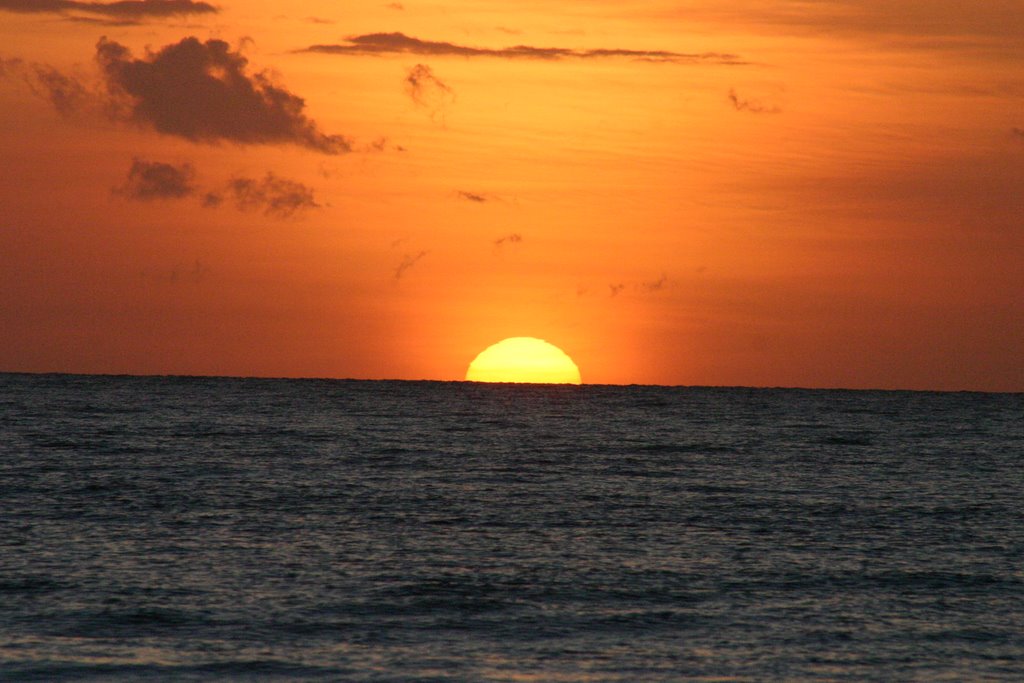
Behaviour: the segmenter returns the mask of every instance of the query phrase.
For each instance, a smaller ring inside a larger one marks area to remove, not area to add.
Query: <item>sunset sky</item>
[[[362,2],[0,0],[0,371],[462,380],[477,352],[506,337],[531,336],[556,344],[576,361],[585,383],[625,383],[1024,391],[1024,0],[776,0],[629,0]]]

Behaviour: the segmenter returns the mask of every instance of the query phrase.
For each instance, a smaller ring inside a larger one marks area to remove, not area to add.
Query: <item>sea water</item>
[[[56,680],[657,681],[713,679],[950,680],[1024,680],[1024,395],[1004,394],[589,386],[0,374],[0,680]]]

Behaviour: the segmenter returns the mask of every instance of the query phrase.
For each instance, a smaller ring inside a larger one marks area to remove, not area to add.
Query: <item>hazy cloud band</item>
[[[325,44],[313,45],[298,51],[340,55],[371,55],[408,54],[432,56],[488,57],[495,58],[551,60],[608,58],[628,58],[655,61],[687,63],[705,62],[723,64],[743,64],[737,55],[726,53],[682,53],[658,50],[639,50],[616,48],[607,48],[583,50],[555,47],[540,47],[521,45],[502,48],[481,48],[446,42],[424,40],[397,32],[365,34],[348,38],[344,44]]]
[[[110,3],[86,2],[75,0],[0,0],[0,11],[20,13],[64,13],[75,11],[124,19],[135,19],[217,13],[219,10],[211,4],[189,0],[122,0]]]

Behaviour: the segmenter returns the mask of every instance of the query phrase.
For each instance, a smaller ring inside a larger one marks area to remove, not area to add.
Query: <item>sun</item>
[[[499,342],[482,351],[469,365],[466,375],[466,381],[490,382],[581,384],[581,377],[578,367],[568,355],[556,346],[540,339],[529,337],[512,337]]]

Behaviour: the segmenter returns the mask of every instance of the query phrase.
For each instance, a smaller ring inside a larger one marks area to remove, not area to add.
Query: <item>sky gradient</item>
[[[969,7],[951,0],[720,1],[330,2],[0,0],[0,370],[12,371],[458,380],[479,351],[506,337],[541,337],[569,353],[587,383],[622,383],[1024,391],[1024,0],[994,0]]]

